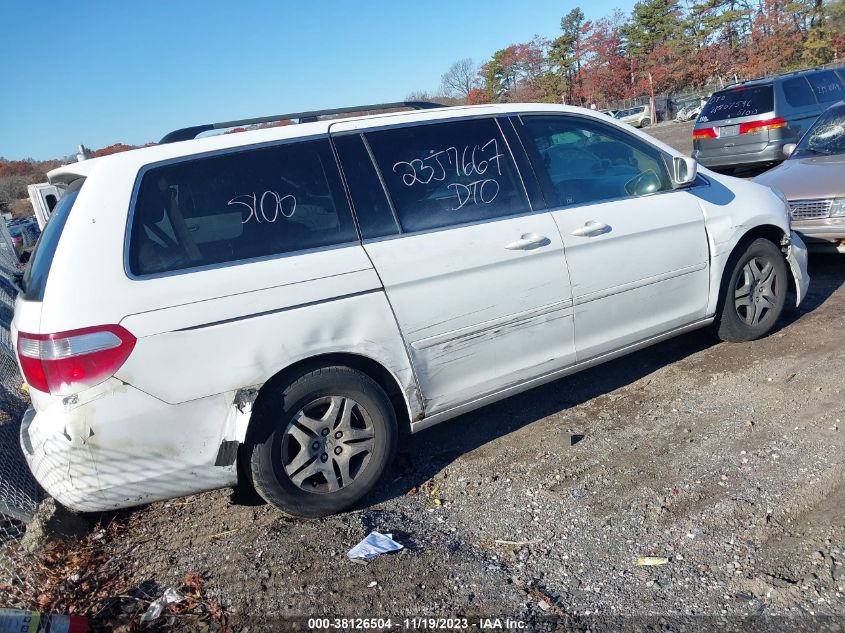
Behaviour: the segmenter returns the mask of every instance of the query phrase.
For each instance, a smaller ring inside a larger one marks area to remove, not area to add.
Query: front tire
[[[382,388],[365,374],[347,367],[333,366],[313,370],[276,385],[271,385],[261,399],[251,430],[247,453],[254,486],[261,497],[287,515],[305,518],[323,517],[350,508],[373,488],[394,456],[397,440],[397,422],[391,402]]]
[[[642,120],[641,125],[640,127],[643,128],[649,127],[651,124],[651,120],[647,118]]]
[[[717,336],[723,341],[742,342],[758,339],[771,331],[783,311],[788,287],[788,280],[785,258],[777,246],[768,239],[760,238],[750,243],[738,256],[733,256],[728,264],[729,276],[723,287],[716,327]]]

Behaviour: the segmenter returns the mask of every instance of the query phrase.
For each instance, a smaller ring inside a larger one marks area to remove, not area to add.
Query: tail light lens
[[[25,380],[31,388],[55,395],[69,395],[97,385],[112,376],[125,362],[135,346],[136,338],[123,327],[116,325],[105,325],[51,334],[30,334],[19,331],[17,345],[18,355]]]
[[[774,129],[783,128],[787,126],[787,121],[783,118],[778,117],[770,119],[743,123],[739,125],[739,134],[757,133]]]
[[[717,138],[717,133],[716,128],[710,127],[712,128],[707,128],[697,129],[693,131],[693,139],[697,140],[709,138]]]

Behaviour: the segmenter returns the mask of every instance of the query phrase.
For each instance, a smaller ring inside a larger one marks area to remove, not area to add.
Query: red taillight
[[[19,331],[17,345],[18,355],[25,380],[31,388],[57,395],[68,395],[96,385],[110,377],[123,365],[135,346],[136,338],[123,327],[116,325],[103,325],[53,334],[30,334]]]
[[[739,123],[739,133],[741,134],[756,133],[774,129],[783,128],[787,126],[787,121],[780,117],[769,119],[743,123]]]
[[[698,129],[693,131],[693,139],[696,140],[710,138],[717,138],[716,128],[710,127],[712,128],[706,128]]]

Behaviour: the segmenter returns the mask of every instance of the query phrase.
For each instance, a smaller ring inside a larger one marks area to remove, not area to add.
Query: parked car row
[[[323,516],[355,504],[376,484],[394,453],[400,427],[412,433],[492,402],[681,333],[708,326],[724,341],[748,341],[769,333],[782,312],[791,285],[800,304],[809,284],[805,244],[791,229],[786,201],[768,187],[712,172],[637,129],[595,111],[547,104],[496,104],[322,120],[316,112],[278,117],[312,122],[195,139],[196,134],[224,124],[194,126],[168,134],[159,145],[63,166],[49,173],[50,182],[63,189],[24,276],[11,332],[34,405],[22,422],[21,445],[36,479],[61,503],[81,511],[123,507],[248,482],[269,502],[292,516]]]
[[[10,236],[13,245],[18,256],[26,249],[34,246],[40,234],[40,230],[35,218],[14,218],[6,221],[6,228]]]

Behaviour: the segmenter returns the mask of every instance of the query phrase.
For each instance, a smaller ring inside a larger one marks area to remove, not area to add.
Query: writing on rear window
[[[772,87],[768,85],[729,91],[714,94],[705,105],[700,116],[700,121],[704,122],[744,117],[753,116],[771,111],[774,106]]]
[[[819,72],[808,76],[808,80],[818,100],[823,103],[830,103],[840,100],[845,92],[839,79],[835,73],[831,71]]]
[[[285,218],[292,218],[296,209],[296,198],[290,194],[282,195],[275,191],[268,190],[262,193],[260,199],[256,193],[237,195],[228,202],[226,206],[241,205],[247,208],[248,214],[240,223],[245,224],[253,219],[258,223],[264,222],[273,223],[280,217]]]
[[[493,138],[482,144],[464,145],[460,150],[453,146],[437,151],[431,150],[429,155],[423,159],[399,160],[393,166],[394,173],[401,174],[403,184],[412,188],[415,184],[427,185],[433,181],[444,182],[453,175],[457,178],[479,176],[478,179],[467,182],[449,182],[446,186],[456,194],[454,210],[459,210],[468,204],[491,204],[496,198],[500,190],[498,178],[502,173],[500,161],[504,155],[500,153],[497,139]],[[495,174],[490,168],[495,164]]]

